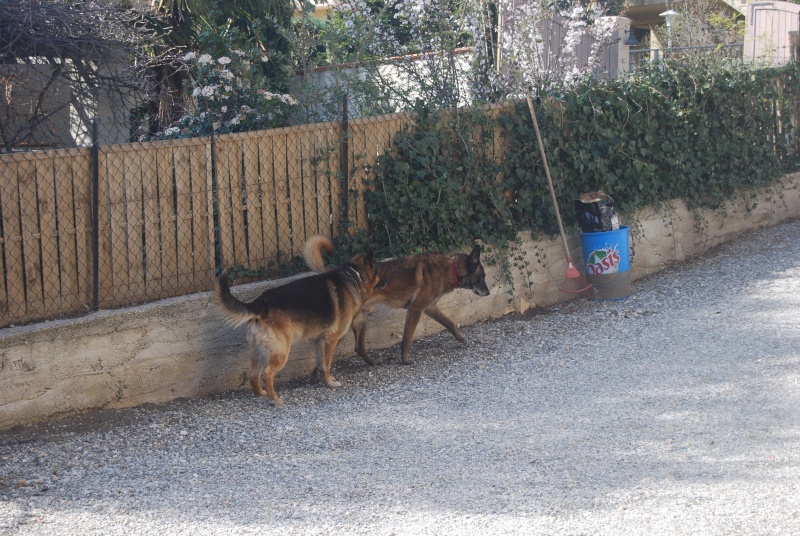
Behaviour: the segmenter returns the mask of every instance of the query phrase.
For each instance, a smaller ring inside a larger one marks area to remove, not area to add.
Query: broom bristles
[[[589,289],[593,286],[582,277],[569,258],[568,263],[565,282],[560,289],[562,292],[573,293],[581,293]]]

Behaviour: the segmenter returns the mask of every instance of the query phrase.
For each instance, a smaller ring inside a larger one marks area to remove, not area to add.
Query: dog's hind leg
[[[289,354],[285,353],[271,352],[269,358],[269,362],[264,373],[264,381],[270,401],[276,405],[282,405],[283,401],[278,396],[274,388],[274,377],[285,365]]]
[[[409,354],[415,331],[423,311],[413,308],[409,308],[407,313],[401,345],[401,360],[403,364],[410,364]]]
[[[425,314],[449,330],[458,341],[462,343],[466,343],[466,339],[452,320],[448,317],[434,304],[425,309]]]
[[[332,335],[329,335],[318,340],[318,345],[323,354],[322,362],[317,365],[322,369],[322,374],[325,382],[328,387],[340,387],[341,383],[334,378],[331,374],[331,368],[334,351],[338,343],[338,338]]]
[[[268,396],[271,402],[276,405],[282,405],[283,403],[276,393],[274,386],[274,379],[276,374],[285,366],[291,346],[291,340],[285,338],[280,340],[274,340],[270,341],[269,356],[264,373],[264,381]]]
[[[354,335],[355,343],[355,351],[365,362],[371,366],[375,366],[375,361],[367,353],[365,349],[365,337],[368,314],[366,311],[361,310],[353,320],[351,327]]]
[[[315,346],[315,367],[311,374],[311,382],[315,384],[321,382],[323,377],[323,350],[322,345],[318,342]]]
[[[251,370],[249,380],[253,393],[257,396],[263,396],[266,394],[261,385],[261,377],[269,359],[269,351],[257,344],[256,347],[256,352],[251,359]]]

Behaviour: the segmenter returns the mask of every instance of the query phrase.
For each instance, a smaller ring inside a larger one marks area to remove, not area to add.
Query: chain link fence
[[[743,63],[743,43],[735,44],[677,47],[658,49],[631,49],[629,62],[632,72],[665,63],[670,63],[683,65],[700,63],[712,61],[720,62]]]
[[[411,119],[405,114],[349,119],[346,110],[341,121],[209,137],[152,142],[114,143],[125,135],[116,122],[106,124],[103,116],[90,123],[66,120],[60,125],[51,122],[50,134],[16,145],[0,155],[0,244],[3,281],[0,285],[0,327],[140,303],[212,289],[215,274],[224,269],[239,279],[276,277],[304,269],[300,257],[305,240],[316,233],[330,236],[367,226],[362,192],[377,156],[389,148],[396,133]]]

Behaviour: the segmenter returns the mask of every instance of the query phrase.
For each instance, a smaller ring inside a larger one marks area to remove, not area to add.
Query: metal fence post
[[[92,310],[96,312],[99,308],[99,132],[99,121],[96,115],[93,120],[92,129],[92,269],[93,287]]]

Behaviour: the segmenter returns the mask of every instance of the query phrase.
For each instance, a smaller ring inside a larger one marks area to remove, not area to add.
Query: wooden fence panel
[[[105,292],[104,282],[110,289],[114,289],[111,279],[112,268],[111,263],[111,231],[112,227],[107,183],[105,179],[108,174],[106,159],[101,152],[99,161],[97,190],[98,194],[98,260],[97,277],[98,283],[99,301],[98,306],[103,307],[114,306],[104,300]]]
[[[53,159],[44,159],[36,161],[36,187],[38,200],[39,220],[41,240],[42,277],[43,309],[43,314],[50,314],[54,311],[62,311],[60,275],[60,262],[58,244],[57,201],[55,178],[55,163]]]
[[[335,134],[340,129],[335,124],[320,128],[315,133],[315,153],[313,157],[313,167],[317,191],[316,207],[318,227],[316,232],[329,236],[333,235],[335,231],[333,211],[332,205],[333,201],[332,197],[333,193],[332,183],[338,166],[338,159],[333,158],[334,155],[338,156],[338,145],[335,141]]]
[[[89,149],[85,149],[85,155],[70,158],[70,175],[72,179],[72,186],[75,217],[75,238],[77,261],[77,277],[78,293],[84,309],[90,310],[92,305],[94,280],[93,275],[93,233],[92,218],[93,214],[92,205],[92,156]]]
[[[342,149],[340,142],[341,140],[341,129],[339,125],[332,125],[326,130],[327,142],[329,149],[327,165],[329,172],[328,182],[330,201],[330,232],[332,236],[337,234],[341,221],[343,208],[342,203],[342,174],[340,168]]]
[[[190,191],[192,223],[191,224],[193,241],[191,253],[186,252],[193,260],[193,291],[209,290],[213,286],[214,266],[213,239],[213,217],[212,210],[213,204],[207,202],[208,191],[211,185],[210,138],[202,138],[191,146],[191,174]]]
[[[56,218],[58,225],[56,240],[59,254],[58,271],[57,277],[60,285],[61,310],[65,311],[80,310],[82,300],[88,304],[88,297],[81,295],[80,286],[80,269],[77,261],[79,253],[77,239],[85,229],[78,229],[85,222],[77,223],[76,218],[77,214],[73,189],[74,179],[69,161],[64,158],[56,158],[54,162],[54,178],[56,202]],[[89,177],[85,175],[84,180],[88,181]]]
[[[293,251],[291,229],[289,177],[287,168],[288,154],[288,134],[281,133],[273,137],[274,159],[274,173],[275,195],[277,207],[277,214],[276,223],[278,239],[278,262],[287,262],[291,257]]]
[[[124,214],[121,168],[122,168],[122,155],[116,152],[101,151],[98,191],[100,192],[98,212],[100,216],[99,229],[101,239],[98,281],[100,307],[112,307],[121,305],[129,292],[126,256],[119,249],[120,245],[125,243],[119,237],[123,234]]]
[[[144,226],[143,206],[144,202],[142,187],[142,156],[141,151],[125,151],[123,155],[123,180],[125,225],[124,246],[120,246],[120,251],[125,251],[129,285],[127,303],[135,303],[147,300],[145,275],[143,230]]]
[[[159,197],[160,252],[161,256],[161,297],[174,296],[179,285],[179,277],[176,254],[177,246],[177,228],[175,204],[175,188],[173,158],[173,148],[169,145],[160,145],[156,151],[156,163]]]
[[[206,162],[209,156],[208,139],[199,142],[175,141],[116,146],[101,153],[101,189],[109,207],[101,207],[101,235],[108,246],[101,249],[104,259],[101,263],[100,285],[102,289],[114,288],[119,294],[113,298],[102,297],[101,305],[136,303],[210,289],[213,260],[212,246],[213,218],[209,218],[210,204],[208,198],[209,177]],[[127,147],[121,154],[116,154],[119,147]]]
[[[286,263],[302,253],[304,242],[313,234],[335,235],[341,217],[340,126],[335,122],[216,137],[213,144],[209,138],[118,145],[100,148],[98,175],[99,263],[97,267],[101,308],[117,307],[211,288],[215,267],[261,269]],[[2,223],[0,266],[6,282],[0,286],[2,325],[90,309],[92,296],[91,151],[87,149],[72,153],[51,151],[0,156],[0,215]],[[393,115],[352,120],[349,134],[350,190],[351,223],[364,230],[368,224],[362,194],[378,156],[390,147],[396,133],[409,121],[405,115]]]
[[[246,212],[247,266],[254,270],[266,265],[266,260],[264,256],[264,223],[261,210],[261,184],[259,164],[259,155],[258,138],[245,138],[242,143],[244,203]]]
[[[244,232],[244,209],[242,200],[241,151],[241,141],[235,138],[226,137],[217,139],[215,144],[216,156],[216,167],[220,245],[223,263],[226,267],[237,266],[246,266],[247,259]]]
[[[368,224],[364,210],[363,197],[359,195],[352,196],[352,192],[362,192],[369,173],[367,160],[368,148],[368,126],[362,122],[351,121],[349,125],[348,159],[349,165],[348,195],[349,203],[349,221],[352,225],[352,231],[368,229]]]
[[[11,172],[16,168],[8,158],[3,158],[0,162],[0,219],[2,219],[2,227],[0,227],[0,243],[2,243],[2,255],[0,255],[0,268],[3,279],[0,283],[0,326],[5,326],[15,321],[18,311],[14,303],[15,301],[13,294],[14,285],[10,285],[13,272],[9,266],[13,257],[13,251],[11,239],[11,229],[8,222],[13,221],[12,210],[12,202],[16,205],[14,184],[16,178]],[[7,256],[9,260],[8,266],[5,260]]]
[[[144,220],[143,224],[145,238],[144,253],[144,269],[145,275],[144,294],[152,299],[156,299],[167,295],[162,286],[162,241],[160,219],[157,150],[153,148],[147,150],[143,150],[141,156],[141,173]]]
[[[19,177],[20,167],[33,156],[21,155],[17,158],[3,157],[2,183],[0,191],[3,227],[3,238],[5,254],[5,273],[7,294],[6,299],[6,322],[11,323],[23,321],[28,318],[25,290],[25,266],[22,245],[23,230],[20,217],[20,190]]]
[[[41,235],[39,229],[39,210],[36,187],[36,160],[24,160],[18,170],[18,175],[20,191],[20,226],[24,259],[24,264],[26,309],[28,316],[35,316],[45,313],[42,307],[43,297],[43,292],[41,276],[42,269],[41,244]]]
[[[301,253],[302,246],[306,239],[305,230],[304,197],[304,187],[302,157],[303,153],[301,148],[302,140],[302,134],[297,132],[290,132],[287,137],[287,193],[289,197],[291,248],[288,252],[288,259]]]
[[[0,155],[0,210],[2,214],[3,235],[0,239],[3,250],[0,260],[0,272],[5,280],[0,283],[0,326],[60,316],[87,310],[90,302],[89,284],[91,267],[88,256],[92,250],[84,243],[90,238],[86,215],[87,199],[79,182],[87,183],[90,154],[87,150],[63,150]]]
[[[243,173],[243,140],[235,138],[229,142],[228,150],[229,154],[229,162],[231,167],[229,171],[231,180],[230,185],[230,193],[232,217],[232,231],[234,242],[236,264],[249,268],[248,261],[246,212],[245,197],[245,189]]]
[[[224,267],[229,268],[235,264],[234,248],[233,243],[231,213],[230,184],[231,182],[229,153],[227,149],[229,145],[216,140],[214,144],[214,156],[216,172],[216,186],[215,191],[217,204],[218,232],[219,245],[221,260]]]
[[[331,123],[317,125],[307,133],[305,146],[309,149],[304,162],[306,177],[306,211],[311,217],[306,219],[307,237],[317,233],[331,236],[333,232],[331,202],[331,177],[336,168],[330,168],[331,160],[331,153],[338,153],[338,146],[329,142],[329,133],[332,129],[339,130],[339,125]]]
[[[349,145],[350,155],[349,159],[351,168],[349,188],[356,195],[351,197],[351,214],[350,219],[357,229],[368,229],[368,222],[363,194],[367,187],[367,181],[375,177],[375,165],[380,155],[390,148],[395,137],[409,121],[407,114],[389,114],[382,116],[350,120],[351,139]]]
[[[297,163],[301,179],[301,202],[300,209],[303,214],[303,234],[302,243],[319,232],[319,218],[317,202],[319,197],[318,180],[313,162],[316,151],[314,136],[315,132],[302,132],[299,136],[299,162]]]
[[[175,146],[173,155],[176,198],[176,245],[175,256],[177,263],[177,272],[179,277],[176,285],[173,290],[177,293],[181,294],[193,292],[195,288],[194,273],[194,263],[191,257],[194,251],[192,201],[191,148],[184,146]]]
[[[10,315],[10,305],[8,299],[9,298],[6,285],[7,277],[5,258],[6,245],[8,244],[8,238],[7,231],[4,225],[6,221],[2,221],[3,226],[0,226],[0,248],[2,248],[0,256],[0,275],[2,275],[2,279],[0,279],[0,327],[3,327],[15,319]],[[11,180],[6,174],[10,166],[0,160],[0,216],[5,213],[8,201],[5,197],[6,191],[5,184]]]
[[[269,266],[269,262],[279,259],[279,223],[276,203],[277,199],[275,157],[273,146],[274,136],[263,136],[258,139],[259,166],[261,177],[261,217],[264,223],[262,233],[263,243],[264,267]]]
[[[216,207],[214,167],[214,145],[210,138],[207,143],[204,143],[204,149],[205,181],[205,217],[206,225],[203,233],[206,239],[207,263],[209,267],[209,271],[214,268],[217,261],[216,257],[217,239],[217,230],[218,226],[215,214]],[[197,202],[198,206],[203,202],[198,196]],[[209,281],[209,285],[213,285],[213,281]],[[217,274],[208,273],[209,276]],[[198,189],[202,185],[198,183]]]

